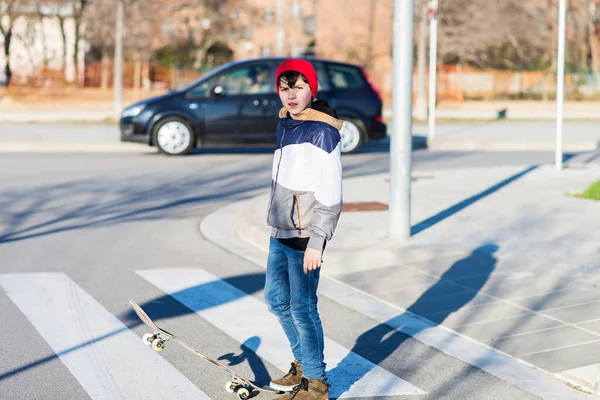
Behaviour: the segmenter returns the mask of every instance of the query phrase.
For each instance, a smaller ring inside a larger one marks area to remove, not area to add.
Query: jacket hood
[[[294,121],[308,121],[323,122],[329,124],[338,130],[342,129],[343,121],[337,119],[337,114],[333,108],[330,108],[327,102],[323,100],[317,100],[312,103],[312,106],[304,110],[296,116],[291,116],[283,106],[279,113],[279,117],[282,118],[292,117],[290,119]]]

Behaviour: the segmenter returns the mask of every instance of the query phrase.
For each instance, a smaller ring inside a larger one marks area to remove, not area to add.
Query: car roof
[[[236,65],[240,65],[264,61],[270,61],[281,62],[294,57],[288,57],[272,56],[270,57],[263,57],[251,58],[239,60],[235,60],[223,65],[222,67],[228,67]],[[354,67],[360,67],[360,65],[328,59],[316,57],[295,57],[301,59],[313,62],[317,62],[332,63],[337,64]]]
[[[292,58],[293,57],[283,57],[274,56],[270,57],[261,57],[238,60],[231,61],[216,67],[200,78],[182,87],[177,91],[183,92],[193,87],[199,82],[204,81],[232,67],[266,61],[279,62]],[[298,57],[296,58],[304,59],[311,62],[319,62],[342,65],[356,68],[360,68],[360,65],[316,57]]]

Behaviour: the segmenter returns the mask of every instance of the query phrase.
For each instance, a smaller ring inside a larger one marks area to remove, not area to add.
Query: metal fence
[[[555,75],[550,71],[513,71],[481,70],[451,66],[438,66],[438,102],[451,101],[455,102],[470,101],[511,100],[551,100],[555,99],[556,85]],[[51,93],[58,94],[79,89],[94,89],[111,90],[113,85],[113,63],[108,63],[87,64],[78,74],[66,74],[66,71],[40,68],[30,73],[14,72],[10,86],[4,91],[8,94],[36,94]],[[135,93],[135,97],[143,97],[153,93],[178,88],[201,77],[203,73],[199,71],[160,67],[145,63],[133,62],[125,64],[123,81],[125,88]],[[600,75],[591,73],[567,74],[566,81],[566,100],[600,100]],[[391,104],[392,75],[391,62],[371,74],[383,97],[385,104]],[[67,80],[67,77],[75,75],[77,79]],[[416,83],[413,87],[413,95],[416,96]]]

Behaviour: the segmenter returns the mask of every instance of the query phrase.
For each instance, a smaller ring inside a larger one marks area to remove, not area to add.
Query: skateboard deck
[[[171,340],[175,341],[188,350],[205,360],[230,374],[231,380],[226,383],[225,390],[230,393],[236,393],[238,398],[241,400],[249,399],[254,390],[262,391],[279,392],[269,387],[264,387],[258,386],[246,378],[220,362],[201,351],[179,337],[157,326],[141,307],[130,299],[130,304],[137,315],[147,326],[153,329],[153,333],[147,333],[142,336],[143,343],[151,347],[158,352],[163,350],[167,342]]]

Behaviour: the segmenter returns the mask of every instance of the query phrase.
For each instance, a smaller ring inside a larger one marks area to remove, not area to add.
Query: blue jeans
[[[271,236],[269,250],[264,295],[269,310],[277,317],[289,341],[294,357],[301,362],[303,376],[309,379],[313,378],[322,380],[326,380],[324,357],[324,336],[321,322],[317,307],[317,289],[320,273],[320,268],[304,274],[303,269],[304,251],[292,249],[280,243]]]

